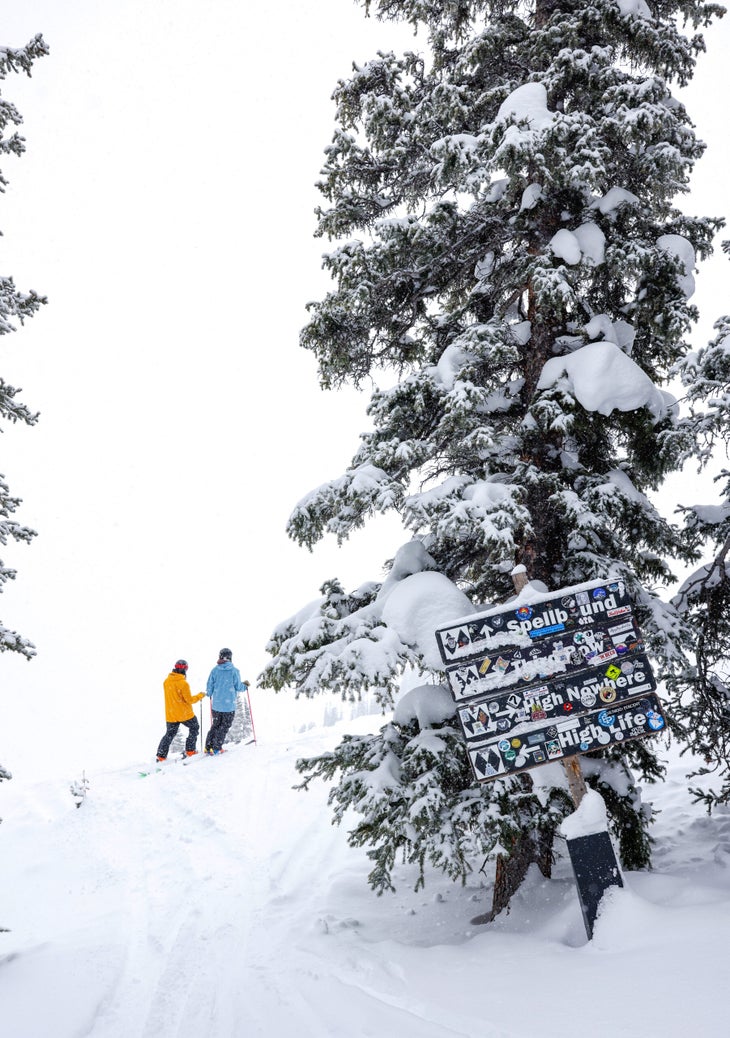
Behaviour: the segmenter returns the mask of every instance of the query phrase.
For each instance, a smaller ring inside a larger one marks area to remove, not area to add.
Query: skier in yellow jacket
[[[166,759],[172,742],[181,723],[188,728],[185,750],[188,756],[195,755],[199,728],[199,724],[191,705],[203,699],[205,692],[192,696],[186,677],[188,666],[187,660],[179,659],[164,682],[166,729],[157,751],[157,760],[162,761]]]

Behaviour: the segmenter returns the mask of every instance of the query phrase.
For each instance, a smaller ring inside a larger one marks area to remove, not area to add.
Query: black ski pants
[[[199,732],[199,723],[196,717],[194,716],[189,719],[181,722],[166,722],[166,731],[162,738],[157,751],[157,756],[163,758],[167,757],[171,743],[178,731],[180,724],[185,725],[188,729],[188,735],[186,740],[185,749],[190,752],[195,751]]]
[[[235,711],[225,712],[213,710],[211,727],[206,737],[205,750],[215,752],[221,750],[226,736],[234,719]]]

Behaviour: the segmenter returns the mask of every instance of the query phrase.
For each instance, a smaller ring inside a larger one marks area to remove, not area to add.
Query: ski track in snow
[[[12,930],[0,936],[0,1034],[5,1038],[179,1038],[194,1033],[220,1038],[251,1036],[313,1038],[528,1038],[562,1036],[572,1018],[591,1023],[591,1038],[667,1038],[694,1033],[710,1038],[726,1036],[726,936],[730,922],[730,811],[708,815],[690,803],[680,768],[666,783],[655,832],[655,872],[630,874],[599,920],[593,942],[587,943],[568,863],[559,859],[551,881],[531,873],[509,912],[487,928],[468,923],[489,905],[490,891],[480,874],[462,889],[437,875],[415,894],[413,870],[401,869],[396,894],[375,898],[364,881],[370,866],[364,852],[347,848],[345,830],[331,826],[326,787],[316,782],[307,793],[295,791],[295,760],[331,746],[335,736],[326,730],[293,738],[290,744],[236,747],[220,758],[171,763],[141,779],[136,767],[91,776],[88,797],[77,811],[64,783],[3,790],[0,922]],[[722,1007],[705,996],[715,988]]]

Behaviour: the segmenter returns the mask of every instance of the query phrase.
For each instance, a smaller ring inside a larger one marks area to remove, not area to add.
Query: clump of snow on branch
[[[440,685],[428,684],[418,686],[407,691],[397,702],[394,713],[394,722],[404,726],[416,720],[420,730],[439,724],[455,715],[455,703],[452,695],[449,690]]]
[[[467,611],[473,610],[473,605],[464,593],[442,574],[434,572],[424,572],[411,575],[390,589],[385,584],[378,599],[382,604],[382,619],[389,628],[396,631],[402,642],[416,650],[429,668],[440,670],[442,666],[434,631],[439,627]]]
[[[497,117],[498,121],[512,118],[516,122],[527,122],[531,130],[540,130],[549,128],[555,117],[555,113],[549,111],[547,104],[547,92],[545,86],[540,83],[528,83],[514,89],[501,105]]]
[[[725,523],[730,517],[730,501],[726,500],[723,503],[710,505],[696,504],[688,506],[688,510],[692,512],[703,525],[714,525]]]
[[[657,239],[657,246],[678,261],[683,269],[683,273],[677,275],[677,285],[688,300],[695,292],[695,282],[693,274],[696,261],[695,251],[691,243],[681,235],[669,234],[661,236]]]
[[[447,577],[435,571],[434,561],[417,538],[400,547],[395,556],[388,575],[382,585],[366,585],[347,596],[335,580],[323,586],[324,595],[276,628],[270,646],[278,657],[265,669],[262,679],[264,685],[278,688],[293,682],[299,694],[313,696],[324,690],[338,689],[343,696],[357,697],[364,688],[373,688],[382,705],[389,705],[400,686],[400,676],[408,666],[440,671],[442,667],[434,630],[475,607],[469,598]]]
[[[562,381],[567,389],[585,410],[608,416],[615,410],[626,412],[646,407],[657,422],[664,418],[668,408],[667,398],[639,366],[613,342],[601,341],[587,344],[569,355],[550,359],[545,364],[538,383],[538,389],[547,389]]]
[[[623,320],[613,321],[605,314],[596,314],[584,326],[585,332],[589,339],[594,340],[601,339],[615,344],[630,356],[636,334],[634,326]]]
[[[572,231],[565,228],[558,230],[549,243],[552,253],[569,265],[576,265],[583,260],[594,267],[603,263],[605,254],[605,235],[595,222],[586,222]]]
[[[464,349],[451,343],[451,345],[447,346],[440,358],[436,366],[436,377],[446,390],[452,390],[468,355]]]
[[[631,192],[618,186],[614,186],[607,191],[604,195],[593,204],[594,208],[598,209],[601,214],[609,216],[613,218],[619,208],[623,205],[629,205],[634,206],[640,203],[638,196]]]
[[[615,0],[617,6],[622,15],[648,21],[653,22],[654,18],[650,9],[645,0]]]

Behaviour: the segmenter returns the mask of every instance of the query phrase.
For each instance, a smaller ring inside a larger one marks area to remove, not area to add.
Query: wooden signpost
[[[667,727],[631,599],[622,581],[595,581],[543,595],[520,596],[512,604],[489,609],[436,630],[436,637],[477,783],[512,776],[557,760],[564,764],[573,801],[577,809],[586,789],[579,762],[579,755],[657,733]],[[607,831],[567,840],[589,939],[602,894],[608,886],[623,884]],[[526,582],[522,574],[513,574],[518,593]]]

